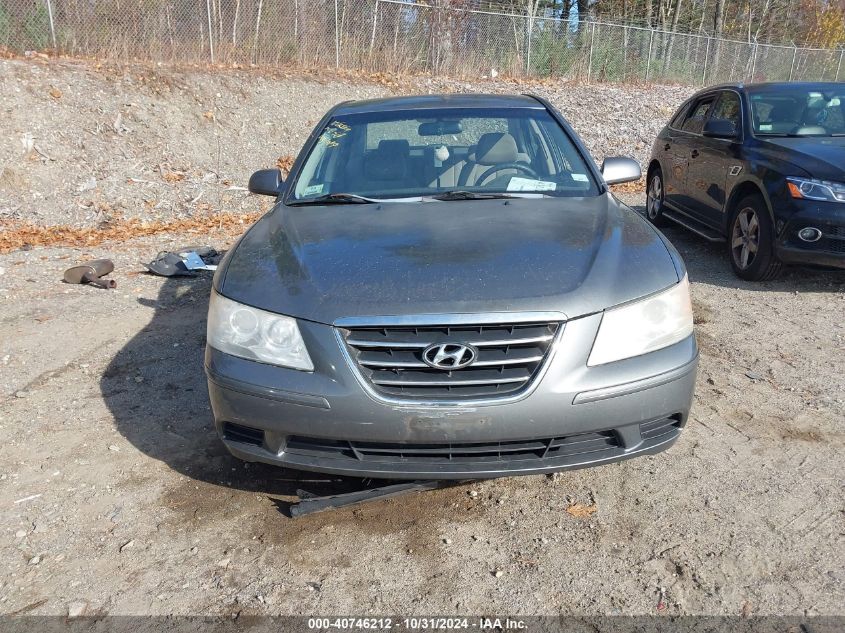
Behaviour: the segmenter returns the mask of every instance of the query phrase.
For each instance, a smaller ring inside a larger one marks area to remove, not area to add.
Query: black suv
[[[784,264],[806,264],[845,268],[845,83],[766,83],[750,85],[737,84],[723,85],[704,90],[685,101],[656,139],[647,173],[647,216],[656,225],[668,218],[711,241],[726,242],[734,272],[743,279],[755,281],[774,278]]]

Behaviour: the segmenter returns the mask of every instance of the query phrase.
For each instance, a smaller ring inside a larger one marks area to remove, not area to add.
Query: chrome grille
[[[543,363],[551,347],[560,324],[551,323],[488,324],[476,325],[359,327],[340,329],[350,354],[365,380],[379,393],[392,398],[450,400],[496,397],[513,395],[527,388]],[[423,351],[429,346],[447,342],[472,346],[478,352],[475,361],[467,367],[450,371],[431,367],[422,360]]]

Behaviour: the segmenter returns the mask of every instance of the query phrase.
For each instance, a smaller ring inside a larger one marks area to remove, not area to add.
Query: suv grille
[[[391,397],[433,400],[455,400],[513,395],[527,388],[548,354],[560,324],[554,322],[486,325],[355,327],[341,330],[350,353],[365,379],[381,394]],[[423,361],[423,351],[430,345],[447,342],[472,346],[478,352],[475,361],[465,368],[450,371],[431,367]]]

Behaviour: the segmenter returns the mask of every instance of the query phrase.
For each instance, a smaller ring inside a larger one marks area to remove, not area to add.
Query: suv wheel
[[[661,168],[656,167],[650,175],[647,185],[646,212],[648,220],[656,226],[662,226],[666,223],[663,215],[664,191]]]
[[[733,269],[737,276],[748,281],[762,281],[772,279],[780,273],[782,266],[773,253],[774,231],[765,202],[758,196],[748,196],[739,202],[732,217],[728,239],[729,252]]]

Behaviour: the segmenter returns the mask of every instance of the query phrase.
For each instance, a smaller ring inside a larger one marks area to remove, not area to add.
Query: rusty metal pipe
[[[112,289],[117,287],[116,281],[112,279],[102,279],[102,277],[111,273],[114,269],[114,265],[112,261],[107,259],[99,259],[75,266],[65,271],[64,276],[65,283],[82,284],[88,284],[107,289]]]

